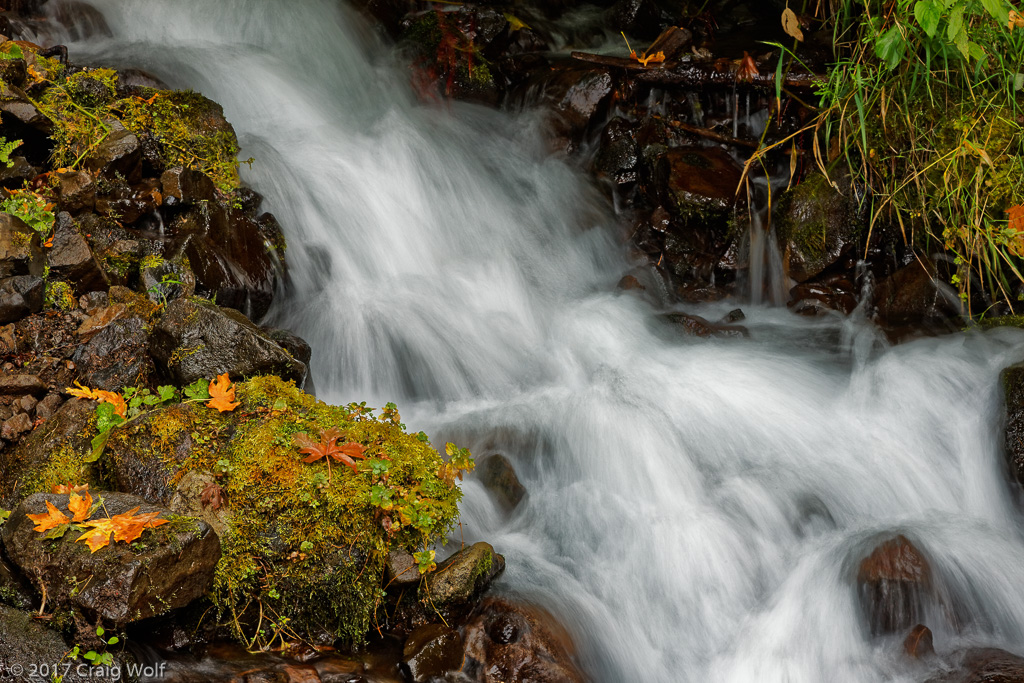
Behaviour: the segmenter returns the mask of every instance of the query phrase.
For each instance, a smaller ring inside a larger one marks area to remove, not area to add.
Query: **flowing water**
[[[426,429],[435,444],[454,439],[480,455],[500,451],[512,460],[530,494],[511,519],[503,516],[474,479],[465,484],[463,530],[467,540],[486,539],[509,559],[499,589],[542,602],[560,615],[575,635],[583,664],[596,682],[783,681],[791,682],[912,680],[918,675],[901,657],[898,639],[870,638],[854,587],[858,561],[882,538],[903,532],[929,556],[937,590],[925,616],[941,652],[971,642],[1024,650],[1023,548],[1020,517],[1000,464],[998,370],[1024,356],[1024,336],[1013,331],[955,336],[889,348],[862,319],[807,321],[778,308],[750,306],[748,340],[698,341],[680,336],[642,299],[613,289],[629,266],[604,204],[567,163],[546,156],[537,114],[512,117],[465,104],[416,101],[402,65],[352,11],[333,0],[159,0],[98,0],[114,35],[71,45],[72,58],[146,68],[174,86],[198,89],[223,104],[254,164],[242,174],[262,194],[287,231],[292,282],[272,315],[311,342],[317,390],[328,401],[398,402],[411,429]],[[726,312],[710,307],[696,311],[709,318]]]

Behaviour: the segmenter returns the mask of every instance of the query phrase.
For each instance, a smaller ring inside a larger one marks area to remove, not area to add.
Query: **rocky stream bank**
[[[45,20],[37,3],[13,2],[2,15],[0,53],[2,134],[19,143],[0,167],[6,212],[0,215],[0,508],[9,513],[0,529],[0,663],[59,663],[66,680],[113,680],[131,667],[162,666],[157,681],[583,681],[571,639],[554,614],[493,592],[505,559],[486,542],[461,547],[456,529],[462,474],[480,477],[510,515],[526,494],[508,461],[494,453],[473,464],[457,445],[434,450],[425,434],[408,434],[396,407],[329,406],[312,396],[310,347],[292,332],[259,325],[287,278],[287,244],[273,215],[260,211],[261,197],[238,181],[237,139],[220,106],[197,93],[173,91],[143,72],[77,65],[64,49],[32,43],[56,16],[75,32],[103,31],[103,19],[85,5],[67,2]],[[814,73],[790,73],[787,84],[795,94],[772,113],[774,56],[731,49],[763,12],[737,2],[718,3],[705,14],[683,15],[676,3],[635,0],[603,3],[582,22],[572,1],[508,7],[478,3],[413,7],[405,1],[364,0],[367,17],[407,52],[413,88],[428,103],[455,97],[515,109],[541,107],[547,113],[551,150],[588,169],[619,212],[622,241],[637,257],[619,289],[652,300],[683,333],[703,337],[745,336],[740,310],[715,323],[685,311],[688,304],[771,293],[751,281],[750,223],[759,206],[756,187],[737,196],[744,170],[735,153],[760,139],[767,115],[777,117],[770,136],[783,139],[808,116],[799,103]],[[891,226],[868,233],[855,194],[839,174],[827,180],[793,147],[797,175],[776,206],[771,234],[780,252],[786,305],[799,315],[849,315],[859,309],[895,339],[961,329],[960,304],[949,298],[941,259],[907,250]],[[905,639],[906,656],[922,662],[922,681],[1024,680],[1024,659],[996,649],[946,653],[921,620],[938,611],[961,628],[923,549],[904,536],[876,539],[853,574],[866,629],[876,637]],[[152,524],[93,550],[80,541],[88,522],[148,515]],[[601,47],[619,29],[666,55],[656,67],[607,55]],[[1015,436],[1024,406],[1018,368],[1006,376],[1011,468],[1022,460]],[[437,563],[431,547],[445,537],[456,552]],[[77,669],[88,651],[100,665]],[[90,399],[67,393],[88,387]]]

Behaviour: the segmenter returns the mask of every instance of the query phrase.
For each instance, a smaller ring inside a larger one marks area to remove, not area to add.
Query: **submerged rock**
[[[32,528],[35,523],[25,515],[46,512],[47,501],[70,517],[67,494],[39,494],[27,497],[14,511],[0,533],[6,550],[22,572],[41,593],[45,593],[50,609],[74,607],[89,617],[118,627],[184,606],[205,594],[212,586],[214,570],[220,557],[220,543],[215,533],[203,522],[187,518],[172,519],[170,523],[145,531],[138,541],[131,544],[115,542],[94,552],[76,540],[79,534],[71,530],[58,540],[47,540]],[[166,512],[131,494],[93,492],[94,497],[104,497],[103,515],[119,515],[140,506],[140,513]]]
[[[835,188],[820,173],[809,177],[782,197],[782,205],[776,214],[774,222],[787,275],[800,284],[816,276],[838,260],[844,251],[855,249],[864,230],[856,200],[851,196],[852,190],[847,182],[844,194]]]
[[[1005,451],[1011,477],[1019,483],[1024,485],[1024,362],[1008,367],[1001,373],[1005,410],[1006,423],[1004,435]]]
[[[928,679],[926,683],[1024,683],[1024,658],[1001,649],[991,648],[976,648],[963,651],[956,656],[954,669]]]
[[[451,672],[457,671],[463,667],[464,653],[463,640],[458,631],[440,624],[431,624],[416,628],[408,637],[404,645],[402,667],[407,676],[415,683],[428,683]]]
[[[539,607],[514,603],[505,599],[489,598],[483,601],[473,617],[464,627],[465,653],[466,657],[463,672],[474,680],[486,683],[582,683],[585,679],[574,663],[575,648],[566,630],[547,612]]]
[[[922,609],[922,596],[931,588],[931,572],[928,562],[917,548],[905,536],[899,535],[880,544],[860,565],[857,578],[861,606],[873,634],[901,633],[920,621]]]
[[[514,510],[526,495],[526,490],[520,482],[512,465],[506,457],[500,454],[493,454],[481,460],[478,466],[478,471],[481,481],[505,510],[510,511]]]

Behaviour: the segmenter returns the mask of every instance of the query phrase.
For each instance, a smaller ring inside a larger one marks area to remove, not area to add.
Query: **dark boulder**
[[[508,512],[514,510],[526,495],[526,490],[520,482],[512,465],[506,457],[500,454],[493,454],[481,460],[477,468],[482,483],[487,488],[502,507]]]
[[[46,385],[37,375],[23,374],[2,374],[0,377],[0,395],[8,395],[29,394],[40,395],[46,393]]]
[[[463,672],[474,680],[489,683],[581,683],[586,680],[573,661],[575,648],[566,630],[547,612],[539,607],[514,603],[505,599],[488,598],[481,603],[473,617],[463,628],[466,656]]]
[[[898,270],[877,284],[872,295],[878,324],[900,337],[905,330],[931,329],[945,331],[957,330],[954,320],[960,315],[959,302],[954,303],[956,295],[936,278],[936,267],[928,258],[921,258]]]
[[[931,571],[928,562],[918,549],[904,536],[899,535],[880,544],[860,563],[857,579],[861,607],[873,635],[904,632],[920,621],[922,614],[922,600],[931,587]]]
[[[68,669],[62,679],[62,683],[82,683],[87,682],[112,683],[120,677],[115,676],[106,668],[78,667],[79,662],[64,659],[70,649],[57,632],[46,627],[32,613],[0,605],[0,669],[5,680],[29,683],[52,679],[48,677],[30,676],[29,665],[46,666],[59,666],[58,673],[64,673],[64,664],[68,663]],[[21,673],[16,676],[10,671],[14,665],[22,666]]]
[[[790,291],[790,300],[787,305],[795,313],[807,316],[818,316],[827,314],[833,311],[848,315],[856,308],[858,302],[852,291],[852,284],[849,288],[814,282],[809,282],[796,285]]]
[[[219,307],[209,302],[193,298],[175,300],[168,305],[164,315],[150,336],[150,351],[162,371],[178,385],[183,386],[203,378],[208,379],[227,372],[235,379],[270,373],[294,381],[301,386],[306,374],[306,366],[278,345],[238,311]]]
[[[94,208],[96,198],[96,185],[91,175],[83,171],[64,171],[56,174],[58,183],[57,188],[60,208],[71,213],[77,213],[83,210]]]
[[[27,181],[31,180],[40,174],[43,170],[38,167],[34,166],[23,156],[11,157],[12,166],[7,167],[0,163],[0,187],[8,189],[17,189],[23,187]],[[1,64],[5,60],[0,60]]]
[[[736,338],[749,336],[749,332],[744,326],[731,324],[713,323],[699,316],[683,313],[669,313],[662,316],[665,320],[682,330],[688,335],[705,338],[713,337],[720,338]]]
[[[78,532],[70,531],[60,539],[49,542],[33,529],[34,523],[25,515],[45,512],[47,501],[70,517],[67,494],[40,494],[27,497],[12,513],[0,535],[10,556],[37,589],[47,595],[48,605],[56,608],[72,606],[86,616],[119,627],[184,606],[205,594],[212,585],[215,567],[221,555],[218,537],[204,522],[181,518],[147,531],[133,544],[115,542],[94,552],[77,542]],[[165,511],[129,494],[93,492],[94,497],[104,496],[104,505],[99,516],[123,514],[137,507],[140,514]]]
[[[1001,374],[1005,407],[1006,425],[1004,435],[1006,456],[1011,475],[1018,483],[1024,484],[1024,362],[1006,368]]]
[[[201,201],[213,201],[216,195],[216,190],[212,180],[201,172],[179,166],[164,171],[160,179],[164,204],[170,207],[189,206]]]
[[[44,263],[41,242],[38,234],[20,219],[10,214],[0,213],[0,278],[25,275],[42,277],[44,269]]]
[[[111,179],[118,175],[131,182],[137,181],[141,174],[141,164],[142,152],[139,140],[135,134],[123,128],[123,125],[114,128],[105,140],[92,151],[86,161],[89,169]]]
[[[137,317],[129,317],[112,321],[74,351],[72,358],[79,371],[79,381],[91,388],[119,392],[126,387],[145,386],[150,375],[154,369],[152,360],[147,350],[150,328],[142,319]]]
[[[31,609],[34,604],[34,596],[30,588],[13,566],[0,555],[0,603],[19,609]]]
[[[55,222],[52,246],[46,253],[46,261],[52,277],[60,278],[73,284],[77,296],[93,291],[105,290],[108,285],[102,269],[93,254],[88,242],[67,212],[60,212]]]
[[[852,195],[852,188],[847,180],[842,193],[830,184],[823,175],[814,174],[782,196],[780,209],[776,212],[774,223],[787,274],[799,284],[816,276],[838,260],[845,251],[855,251],[864,229],[856,199]]]
[[[416,628],[408,637],[404,645],[402,667],[403,671],[413,683],[428,683],[449,673],[462,669],[464,657],[462,636],[455,629],[439,624],[431,624]]]
[[[7,278],[0,280],[0,324],[16,322],[28,315],[39,312],[43,308],[45,296],[44,282],[42,278],[28,275]]]
[[[489,543],[479,542],[456,553],[439,565],[436,571],[427,576],[427,586],[432,602],[437,605],[454,605],[467,603],[480,594],[504,571],[505,565],[504,557],[496,553]]]

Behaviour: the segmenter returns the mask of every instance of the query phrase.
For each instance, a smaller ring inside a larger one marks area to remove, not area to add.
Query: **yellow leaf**
[[[72,521],[77,522],[85,520],[93,503],[92,495],[86,491],[84,498],[77,493],[71,493],[68,506],[70,511],[74,515]]]
[[[783,11],[781,19],[783,28],[786,33],[797,40],[802,42],[804,38],[797,15],[788,7]]]
[[[235,409],[239,404],[235,399],[235,387],[231,382],[227,373],[219,375],[216,380],[210,381],[209,392],[211,398],[208,403],[209,406],[215,408],[221,412],[229,412]]]
[[[528,29],[532,28],[518,18],[510,13],[504,13],[504,18],[510,23],[510,32],[515,32],[524,28]]]
[[[1015,10],[1011,9],[1009,12],[1008,21],[1008,29],[1012,32],[1016,28],[1024,28],[1024,16],[1023,16]]]
[[[114,531],[112,519],[107,518],[94,520],[85,523],[85,525],[92,528],[80,535],[76,542],[85,542],[93,553],[109,544],[111,535]]]
[[[664,52],[660,51],[652,55],[646,55],[642,58],[637,58],[637,61],[646,67],[651,63],[663,63],[666,58]]]
[[[39,532],[44,532],[71,521],[67,517],[50,502],[46,501],[47,512],[33,515],[28,513],[26,517],[37,524],[33,530]]]

